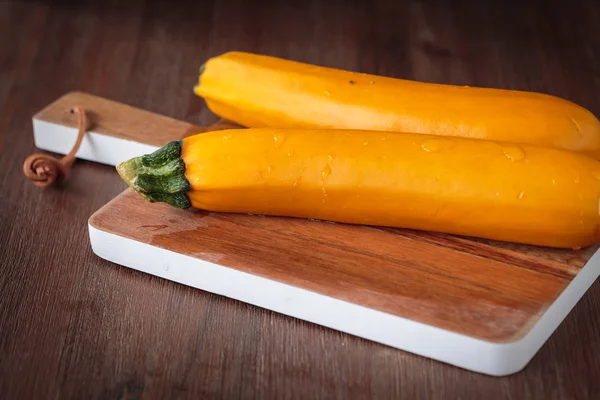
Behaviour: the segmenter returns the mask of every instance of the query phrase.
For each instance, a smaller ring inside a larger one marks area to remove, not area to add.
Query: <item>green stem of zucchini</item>
[[[173,141],[152,153],[133,158],[120,164],[115,167],[122,179],[132,188],[150,202],[164,202],[181,209],[189,208],[191,204],[186,193],[191,190],[191,186],[185,176],[185,165],[181,157],[182,141]]]
[[[205,71],[206,65],[207,64],[204,64],[200,66],[199,71],[198,78],[198,82],[194,87],[194,91],[200,84],[200,77],[203,73]]]

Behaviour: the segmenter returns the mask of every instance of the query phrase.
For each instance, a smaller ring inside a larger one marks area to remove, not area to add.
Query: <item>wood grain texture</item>
[[[484,251],[494,252],[493,246],[485,249],[472,242],[473,251],[463,251],[427,240],[428,233],[373,229],[369,227],[292,218],[279,218],[249,215],[177,210],[163,204],[151,204],[129,189],[92,216],[89,223],[98,229],[141,242],[356,304],[480,339],[496,342],[511,342],[522,338],[571,280],[543,272],[545,259],[536,262],[536,268],[520,267],[518,261],[521,256],[531,260],[530,253],[511,252],[507,258],[517,261],[512,265],[485,257]],[[564,256],[574,258],[573,254]]]
[[[134,107],[108,99],[77,91],[73,91],[62,96],[34,115],[33,119],[77,128],[77,122],[69,114],[69,110],[74,106],[78,105],[85,109],[88,123],[88,130],[110,136],[156,146],[161,146],[171,141],[180,139],[184,137],[204,132],[208,129]],[[230,122],[221,120],[211,126],[211,130],[240,127]]]
[[[76,89],[205,127],[217,120],[191,92],[199,67],[208,57],[233,49],[257,52],[340,68],[429,81],[541,91],[569,98],[600,115],[600,11],[595,0],[482,2],[474,0],[445,1],[369,1],[245,2],[237,0],[192,2],[103,1],[97,3],[31,0],[0,2],[0,128],[0,391],[3,399],[195,399],[199,398],[314,399],[384,398],[429,399],[597,399],[600,395],[600,285],[597,281],[523,372],[503,379],[483,376],[120,267],[96,258],[90,250],[86,226],[89,216],[127,188],[111,167],[78,160],[68,181],[61,187],[41,191],[21,176],[22,160],[34,150],[31,117],[63,94]]]

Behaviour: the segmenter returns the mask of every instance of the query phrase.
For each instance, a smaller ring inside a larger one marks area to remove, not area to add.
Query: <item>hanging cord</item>
[[[62,180],[66,178],[75,160],[75,156],[82,142],[86,129],[86,115],[85,111],[82,107],[76,106],[70,110],[71,114],[77,113],[78,117],[78,134],[77,139],[71,151],[60,160],[46,154],[33,154],[26,158],[23,167],[23,171],[26,177],[32,181],[37,187],[46,187],[51,185],[58,180]]]

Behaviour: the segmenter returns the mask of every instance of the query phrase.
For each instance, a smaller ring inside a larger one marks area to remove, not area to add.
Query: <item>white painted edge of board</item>
[[[134,157],[153,152],[159,147],[118,138],[91,131],[87,131],[81,145],[76,155],[77,158],[115,166],[119,163]],[[78,129],[37,119],[33,118],[34,137],[35,145],[40,149],[53,152],[60,154],[66,154],[70,152],[77,138]]]
[[[109,261],[156,276],[247,303],[373,341],[480,373],[502,377],[517,372],[524,368],[600,274],[600,255],[595,254],[552,305],[544,313],[528,333],[520,340],[509,343],[493,343],[452,332],[289,285],[181,254],[106,232],[89,225],[90,243],[95,254]]]

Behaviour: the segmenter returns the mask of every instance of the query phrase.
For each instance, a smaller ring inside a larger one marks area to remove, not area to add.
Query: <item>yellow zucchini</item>
[[[116,167],[122,178],[149,201],[163,201],[180,208],[193,207],[211,211],[245,213],[310,218],[347,223],[419,229],[553,247],[577,248],[597,243],[599,235],[600,162],[586,155],[562,150],[471,139],[355,130],[286,130],[266,128],[219,131],[195,135],[169,144],[152,154],[128,160]]]
[[[195,93],[204,98],[209,108],[217,115],[247,127],[358,129],[429,134],[530,144],[585,153],[600,159],[600,122],[593,114],[581,106],[560,98],[533,92],[457,86],[418,82],[327,68],[272,57],[240,52],[230,52],[210,59],[202,67]]]

